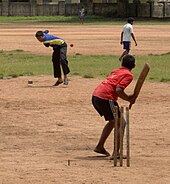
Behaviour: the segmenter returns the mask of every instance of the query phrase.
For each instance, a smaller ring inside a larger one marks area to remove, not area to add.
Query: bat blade
[[[139,94],[145,80],[150,69],[149,65],[146,63],[145,64],[139,76],[136,84],[134,90],[134,94],[136,97],[137,98]],[[132,106],[132,105],[131,103],[129,106],[129,110]]]
[[[139,94],[145,80],[148,73],[150,69],[149,65],[146,63],[143,68],[141,72],[139,77],[138,78],[134,91],[135,96],[137,97]]]

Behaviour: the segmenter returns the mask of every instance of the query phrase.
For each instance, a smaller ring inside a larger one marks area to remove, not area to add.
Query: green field
[[[78,16],[0,16],[0,26],[4,24],[2,23],[13,23],[16,25],[25,25],[30,26],[32,23],[35,27],[36,26],[35,23],[40,25],[49,25],[47,24],[54,25],[57,23],[57,24],[68,25],[68,24],[75,25],[80,24]],[[84,26],[93,25],[121,25],[125,23],[127,21],[126,18],[117,18],[109,17],[97,16],[93,15],[91,16],[86,16],[85,19],[86,20]],[[170,20],[168,19],[158,19],[152,18],[154,19],[147,18],[143,19],[137,18],[135,22],[136,25],[157,25],[159,24],[164,25],[168,25],[170,24]]]
[[[2,79],[10,77],[26,76],[35,75],[53,75],[52,65],[51,60],[51,56],[44,56],[34,55],[24,51],[20,50],[13,51],[0,51],[0,78]],[[68,58],[71,71],[70,76],[76,75],[81,76],[85,78],[104,78],[114,69],[120,66],[120,63],[117,56],[94,56],[77,55],[73,56],[69,56]],[[154,55],[136,56],[136,67],[133,71],[136,80],[137,78],[145,62],[150,65],[151,69],[147,78],[147,80],[153,81],[166,82],[170,82],[170,53],[159,55]]]

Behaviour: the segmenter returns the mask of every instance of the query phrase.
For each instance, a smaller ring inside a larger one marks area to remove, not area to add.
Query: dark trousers
[[[67,46],[66,46],[59,48],[55,48],[53,49],[52,60],[53,64],[54,78],[61,78],[61,70],[60,65],[61,65],[64,75],[68,74],[70,71],[68,66],[67,55],[66,57],[67,53]]]

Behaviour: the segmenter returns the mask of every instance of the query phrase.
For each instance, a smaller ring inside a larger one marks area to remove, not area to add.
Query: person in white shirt
[[[79,18],[81,23],[83,24],[85,20],[85,10],[83,6],[82,7],[79,11]]]
[[[123,29],[121,33],[121,39],[120,44],[122,45],[123,43],[123,49],[125,49],[119,59],[121,61],[124,55],[127,55],[129,53],[131,44],[131,37],[132,37],[135,43],[135,46],[137,46],[137,44],[134,34],[133,29],[133,25],[132,27],[134,20],[134,18],[130,17],[129,17],[127,21],[127,25],[126,23],[123,27]]]

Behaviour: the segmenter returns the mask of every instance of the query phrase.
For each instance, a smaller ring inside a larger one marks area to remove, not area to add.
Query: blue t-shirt
[[[60,45],[62,45],[66,42],[62,39],[60,38],[59,37],[44,33],[44,39],[43,44],[48,44],[52,47],[54,48],[58,48],[62,46]]]

